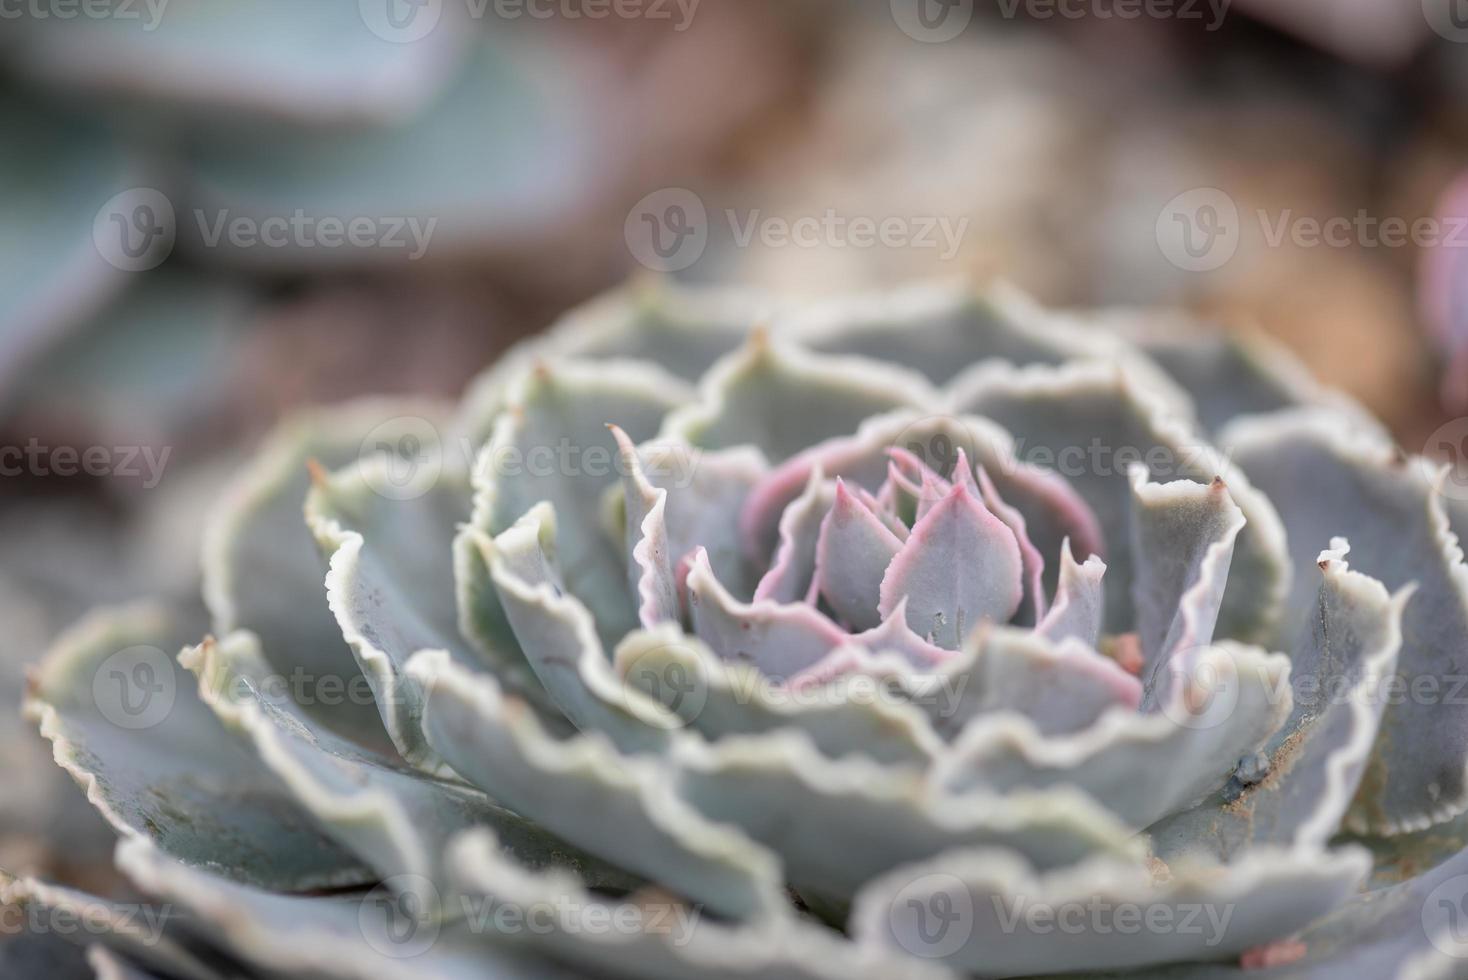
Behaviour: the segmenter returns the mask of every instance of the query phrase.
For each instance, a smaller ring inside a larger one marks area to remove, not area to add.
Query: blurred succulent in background
[[[1460,693],[1468,619],[1468,574],[1455,535],[1468,513],[1436,468],[1400,455],[1366,414],[1260,341],[1047,313],[1008,290],[926,287],[811,306],[649,284],[604,297],[499,360],[453,414],[434,404],[358,403],[301,417],[280,430],[214,511],[204,549],[208,639],[190,607],[134,606],[96,612],[61,639],[32,675],[27,711],[91,801],[122,835],[117,868],[151,903],[128,904],[15,878],[1,892],[39,945],[78,916],[98,974],[177,976],[999,977],[1096,971],[1179,978],[1336,976],[1442,978],[1460,975],[1468,945],[1454,917],[1468,891],[1468,722]]]

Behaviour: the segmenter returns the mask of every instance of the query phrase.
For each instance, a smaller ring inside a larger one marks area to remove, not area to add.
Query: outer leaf
[[[422,694],[403,682],[402,669],[414,651],[429,648],[453,648],[467,661],[471,657],[458,640],[452,546],[458,524],[468,515],[468,477],[462,469],[430,463],[439,476],[422,494],[404,500],[385,494],[395,462],[379,454],[330,477],[320,476],[306,501],[306,520],[330,566],[325,578],[328,604],[373,693],[386,731],[405,759],[430,769],[435,766],[419,728]]]
[[[509,980],[571,980],[571,975],[471,935],[466,928],[444,927],[409,903],[396,902],[380,888],[364,895],[320,898],[285,896],[229,882],[174,862],[142,841],[127,841],[118,846],[117,865],[139,889],[168,906],[188,910],[191,929],[265,975],[320,980],[410,980],[467,980],[489,974]]]
[[[1162,485],[1147,482],[1145,467],[1138,463],[1131,472],[1133,494],[1132,545],[1136,565],[1133,592],[1149,707],[1175,696],[1176,672],[1190,652],[1211,643],[1227,583],[1236,540],[1246,521],[1241,510],[1235,505],[1221,479],[1217,478],[1208,486],[1183,480]]]
[[[677,771],[678,794],[712,820],[734,825],[782,856],[790,882],[800,890],[837,903],[847,900],[868,880],[903,863],[928,858],[957,847],[989,845],[1013,849],[1044,868],[1063,866],[1095,853],[1136,854],[1136,846],[1120,825],[1082,795],[1067,788],[1004,797],[983,795],[948,796],[915,775],[854,757],[835,762],[823,758],[805,735],[786,731],[763,736],[724,740],[714,745],[687,739],[674,742],[670,759]]]
[[[1002,715],[972,723],[934,772],[934,779],[954,793],[978,789],[1001,792],[1020,787],[1069,786],[1085,792],[1138,830],[1171,813],[1194,805],[1227,783],[1239,760],[1261,749],[1290,714],[1289,667],[1285,657],[1227,643],[1207,649],[1197,660],[1196,682],[1200,692],[1161,713],[1148,715],[1108,714],[1090,729],[1069,737],[1045,739],[1029,721]]]
[[[1322,553],[1319,564],[1324,576],[1315,617],[1307,626],[1292,656],[1293,713],[1265,750],[1267,769],[1256,784],[1240,785],[1237,777],[1224,794],[1167,821],[1152,830],[1161,856],[1201,849],[1223,859],[1264,845],[1320,847],[1337,834],[1366,767],[1388,699],[1387,687],[1401,643],[1401,616],[1410,594],[1408,590],[1390,598],[1379,582],[1349,570],[1343,556],[1350,549],[1343,539],[1336,539],[1334,550]]]
[[[1156,882],[1145,867],[1102,857],[1069,869],[1038,875],[1014,856],[994,851],[963,852],[891,873],[864,890],[853,916],[856,931],[863,941],[903,948],[981,977],[1007,977],[1088,969],[1134,968],[1161,963],[1231,957],[1302,928],[1349,897],[1369,870],[1369,856],[1358,848],[1325,855],[1319,851],[1267,849],[1234,866],[1181,869]],[[948,911],[935,932],[931,917],[939,910]]]
[[[88,799],[122,836],[149,838],[178,858],[243,880],[289,890],[353,884],[365,880],[362,866],[323,834],[264,765],[218,726],[166,649],[176,649],[191,629],[161,608],[138,606],[95,613],[61,637],[35,673],[25,711],[52,745],[56,762],[84,788]]]
[[[983,414],[1024,434],[1020,457],[1057,468],[1086,500],[1108,532],[1107,630],[1129,632],[1135,616],[1132,595],[1136,558],[1124,544],[1129,540],[1131,496],[1127,469],[1133,462],[1145,463],[1153,479],[1187,479],[1207,483],[1221,475],[1248,522],[1238,538],[1231,577],[1218,624],[1224,637],[1253,640],[1265,638],[1274,625],[1290,576],[1280,521],[1271,504],[1221,453],[1196,434],[1168,404],[1118,364],[1075,364],[1053,369],[1035,367],[1016,372],[978,371],[956,385],[955,409]]]
[[[667,777],[653,760],[621,757],[597,736],[555,742],[520,704],[505,700],[491,677],[471,675],[438,651],[416,656],[408,672],[433,691],[425,717],[431,741],[455,769],[494,796],[573,843],[639,873],[719,913],[740,918],[761,917],[779,905],[779,866],[774,857],[734,829],[709,823],[675,797]]]
[[[134,17],[117,16],[65,21],[52,17],[25,18],[15,26],[25,41],[14,48],[15,69],[46,83],[92,96],[125,94],[151,102],[213,112],[225,107],[310,123],[392,123],[418,111],[455,72],[468,48],[460,29],[437,28],[415,43],[401,44],[370,31],[357,10],[346,5],[301,6],[286,0],[247,0],[243,3],[195,0],[186,13],[159,8],[133,8]]]
[[[1299,959],[1274,968],[1250,969],[1233,965],[1190,965],[1127,975],[1142,980],[1333,980],[1343,975],[1382,978],[1386,980],[1454,980],[1462,975],[1462,967],[1468,951],[1461,928],[1461,903],[1468,881],[1468,851],[1437,868],[1395,888],[1358,895],[1299,935],[1297,949],[1303,954]]]
[[[1086,729],[1115,707],[1129,714],[1137,710],[1142,694],[1139,682],[1112,661],[1074,641],[1053,643],[1034,633],[1004,628],[980,629],[966,644],[964,653],[945,664],[932,675],[909,683],[919,701],[925,702],[939,732],[951,740],[959,735],[977,716],[1009,711],[1027,718],[1043,736],[1068,735]],[[934,701],[922,696],[931,686],[943,687],[958,697]]]
[[[926,767],[942,745],[924,715],[882,678],[856,671],[835,679],[835,684],[775,684],[750,665],[721,661],[699,641],[666,624],[658,629],[631,634],[616,650],[615,668],[625,682],[664,704],[688,725],[712,740],[738,735],[760,734],[788,727],[803,730],[822,753],[833,758],[862,754],[878,762]]]
[[[667,491],[654,487],[645,474],[635,448],[624,432],[616,426],[609,426],[618,446],[623,472],[623,496],[630,583],[638,608],[638,619],[643,628],[650,628],[661,622],[681,622],[681,603],[673,564],[675,560],[666,525]]]
[[[333,840],[385,878],[402,877],[444,883],[443,850],[450,837],[469,826],[491,825],[522,861],[536,866],[555,864],[573,867],[590,877],[619,884],[626,879],[459,782],[431,777],[397,762],[367,752],[322,728],[281,692],[282,679],[271,674],[254,636],[244,631],[185,651],[179,660],[197,675],[199,695],[226,728],[246,739],[262,761]]]
[[[571,909],[542,929],[517,931],[514,935],[549,959],[599,975],[642,980],[646,978],[718,980],[775,976],[792,980],[882,980],[894,976],[922,980],[938,980],[949,975],[939,967],[876,950],[858,948],[825,929],[786,915],[752,926],[730,927],[701,918],[696,910],[648,896],[645,902],[612,903],[588,892],[568,876],[530,875],[501,858],[490,834],[478,833],[461,837],[452,850],[462,888],[504,907]],[[597,920],[636,925],[613,932],[587,927]]]
[[[853,432],[868,417],[899,408],[932,405],[934,394],[921,377],[903,370],[869,362],[819,356],[776,342],[760,331],[746,345],[717,364],[701,383],[699,401],[669,416],[663,435],[713,450],[746,444],[758,447],[771,461],[779,463],[819,442]]]
[[[330,470],[383,450],[410,461],[435,450],[424,438],[433,434],[439,406],[399,402],[360,402],[298,416],[278,429],[253,463],[243,472],[211,517],[204,546],[203,591],[218,636],[247,628],[258,634],[277,672],[286,677],[297,669],[312,677],[353,678],[361,672],[326,602],[321,558],[303,524],[302,510],[310,485],[307,462],[313,458]],[[375,705],[347,699],[326,705],[318,699],[307,710],[341,732],[367,744],[389,746]]]
[[[202,951],[181,926],[183,917],[176,910],[114,901],[72,889],[47,884],[31,879],[16,879],[0,871],[0,908],[30,916],[39,913],[55,917],[39,919],[52,928],[44,935],[67,942],[100,942],[117,952],[166,975],[191,980],[222,980],[227,974],[224,966]],[[52,974],[28,973],[15,974],[22,977],[45,976],[50,980]],[[12,966],[4,954],[0,954],[0,966]],[[68,923],[72,927],[65,935],[60,934]],[[26,968],[38,965],[24,962]]]
[[[1057,364],[1081,358],[1112,359],[1123,356],[1138,359],[1135,352],[1098,331],[1080,328],[1042,309],[1017,290],[1004,283],[982,292],[961,283],[909,287],[879,296],[862,296],[821,304],[792,318],[786,328],[810,348],[824,353],[854,355],[913,368],[938,384],[948,383],[974,363],[993,359],[1019,365],[1032,363]]]
[[[556,514],[550,504],[537,504],[514,526],[493,540],[487,559],[491,576],[509,620],[540,681],[563,712],[580,730],[604,732],[625,752],[660,751],[668,730],[677,726],[677,720],[657,704],[634,693],[629,694],[612,671],[589,610],[563,587],[559,570]]]
[[[1404,460],[1384,441],[1346,429],[1339,417],[1317,410],[1303,410],[1238,424],[1222,436],[1251,477],[1275,500],[1289,527],[1290,552],[1298,570],[1315,561],[1321,544],[1349,532],[1356,566],[1392,591],[1414,581],[1420,586],[1405,610],[1400,671],[1406,690],[1419,692],[1387,707],[1358,808],[1348,817],[1352,829],[1392,834],[1425,828],[1468,810],[1468,706],[1447,695],[1464,671],[1468,632],[1468,572],[1436,491],[1437,474],[1428,465]],[[1299,630],[1315,604],[1298,579],[1290,601],[1290,626]]]
[[[690,396],[689,387],[653,366],[637,362],[546,362],[520,376],[509,394],[510,408],[500,416],[493,437],[477,459],[473,479],[476,492],[472,525],[458,546],[466,552],[460,563],[474,562],[474,532],[493,536],[510,527],[540,500],[552,504],[560,524],[559,545],[568,590],[589,608],[603,641],[610,644],[636,625],[636,610],[627,593],[625,558],[620,547],[607,539],[600,524],[602,494],[619,482],[617,446],[605,423],[615,423],[635,442],[651,436],[667,410]],[[486,620],[489,637],[501,612],[480,594],[474,618]]]

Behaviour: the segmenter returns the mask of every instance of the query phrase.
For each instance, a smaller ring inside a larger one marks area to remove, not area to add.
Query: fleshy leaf
[[[912,980],[942,980],[949,975],[942,968],[883,951],[857,947],[828,930],[786,914],[763,923],[735,926],[712,922],[693,909],[656,894],[633,896],[620,904],[587,892],[578,881],[563,875],[531,875],[498,854],[493,837],[486,833],[465,834],[451,848],[460,887],[468,894],[482,896],[497,907],[567,909],[575,911],[546,923],[544,928],[516,930],[506,939],[523,941],[551,960],[601,976],[631,979],[696,977],[702,980],[746,980],[773,976],[793,980],[881,980],[897,975]],[[614,935],[588,927],[599,920],[629,924]]]
[[[1315,614],[1292,653],[1293,713],[1263,752],[1266,764],[1253,782],[1242,782],[1237,774],[1224,793],[1153,828],[1154,846],[1163,858],[1200,849],[1226,861],[1247,850],[1268,845],[1319,848],[1337,834],[1365,770],[1387,701],[1385,683],[1391,678],[1401,640],[1401,615],[1411,591],[1392,598],[1375,579],[1350,571],[1343,557],[1349,548],[1343,539],[1334,541],[1334,550],[1322,553],[1319,564],[1324,577]]]
[[[436,475],[430,486],[396,492],[395,461],[379,454],[329,476],[318,475],[305,504],[306,521],[329,565],[325,580],[328,605],[370,686],[387,732],[404,759],[431,769],[434,765],[417,723],[422,694],[403,682],[402,669],[413,653],[424,648],[452,648],[467,662],[471,656],[459,640],[452,547],[458,525],[468,516],[469,492],[466,471],[435,457],[413,462]]]
[[[1065,480],[1053,472],[1024,464],[1016,458],[1014,442],[1007,433],[987,420],[972,416],[926,415],[917,411],[899,411],[865,420],[855,434],[831,439],[801,452],[772,471],[749,496],[739,518],[747,556],[763,562],[774,549],[778,521],[785,508],[808,483],[811,472],[819,466],[827,478],[841,478],[874,494],[880,491],[889,474],[890,453],[895,448],[912,454],[923,465],[949,472],[957,462],[959,450],[990,474],[999,492],[1023,514],[1030,537],[1043,554],[1055,553],[1068,535],[1082,555],[1101,551],[1104,545],[1095,515]]]
[[[1292,711],[1287,658],[1225,642],[1206,649],[1195,659],[1193,681],[1184,688],[1189,694],[1155,714],[1106,713],[1092,728],[1067,737],[1044,738],[1029,720],[1003,715],[981,718],[970,725],[935,770],[934,779],[954,793],[978,789],[1001,792],[1021,787],[1068,786],[1085,792],[1137,830],[1197,803],[1226,784],[1240,760],[1260,750]]]
[[[1045,564],[1043,556],[1028,536],[1027,526],[1023,515],[1003,499],[986,471],[979,468],[977,484],[973,483],[973,472],[967,463],[966,455],[960,450],[960,472],[966,477],[969,490],[981,499],[986,507],[1012,531],[1020,550],[1023,573],[1022,582],[1029,611],[1025,616],[1023,625],[1035,625],[1044,617],[1047,606],[1043,581]]]
[[[627,592],[624,549],[607,539],[600,522],[602,495],[620,481],[618,448],[605,423],[617,424],[634,443],[651,436],[668,409],[692,396],[690,387],[653,366],[639,362],[569,362],[541,363],[523,374],[509,392],[509,404],[474,467],[475,502],[472,522],[459,546],[468,550],[472,562],[474,532],[495,536],[510,527],[540,500],[553,504],[559,526],[558,543],[568,591],[588,607],[603,641],[610,644],[637,624],[636,609]],[[487,596],[480,596],[476,616],[492,619],[503,612],[492,607]]]
[[[1053,643],[1031,632],[1008,628],[981,629],[966,643],[964,653],[929,675],[916,679],[911,685],[917,699],[944,707],[946,714],[933,714],[936,729],[951,741],[977,716],[999,712],[1012,712],[1028,718],[1042,736],[1070,735],[1091,726],[1113,707],[1133,713],[1141,701],[1141,683],[1113,662],[1075,641]],[[938,700],[921,698],[925,688],[934,685],[946,688],[953,696]]]
[[[1036,628],[1036,632],[1056,642],[1071,638],[1077,639],[1094,650],[1100,639],[1104,609],[1104,577],[1107,565],[1097,556],[1091,554],[1082,565],[1077,563],[1066,540],[1061,548],[1061,564],[1057,591],[1054,602]]]
[[[1222,452],[1197,435],[1154,389],[1141,387],[1135,374],[1116,364],[1073,364],[1058,368],[1034,367],[1011,372],[979,371],[957,385],[955,409],[982,414],[1024,435],[1018,453],[1025,461],[1057,469],[1094,510],[1109,538],[1106,630],[1113,633],[1131,632],[1135,616],[1132,591],[1137,561],[1130,548],[1131,488],[1127,468],[1134,463],[1145,463],[1151,479],[1210,481],[1221,476],[1248,523],[1236,541],[1233,568],[1219,617],[1220,636],[1257,642],[1269,636],[1288,588],[1290,572],[1280,520],[1269,500],[1249,483]]]
[[[718,360],[744,343],[753,324],[768,318],[779,306],[775,299],[740,290],[683,287],[670,278],[637,278],[566,313],[553,326],[516,344],[469,386],[455,426],[473,446],[487,442],[516,377],[538,360],[569,358],[592,360],[632,360],[650,362],[675,376],[695,382]]]
[[[638,619],[643,628],[650,628],[662,622],[680,622],[682,617],[678,588],[673,565],[674,560],[665,520],[668,492],[653,486],[647,478],[636,450],[631,441],[619,427],[608,425],[618,445],[623,471],[623,495],[630,582],[637,605]]]
[[[728,736],[761,734],[789,727],[803,731],[824,755],[833,758],[862,754],[878,762],[926,767],[941,745],[925,717],[884,679],[870,674],[853,672],[841,675],[830,684],[775,684],[750,665],[721,661],[698,640],[673,627],[631,634],[616,650],[615,667],[625,682],[665,705],[690,727],[714,741]]]
[[[706,553],[700,549],[693,561],[686,584],[695,634],[722,660],[753,665],[770,680],[783,681],[815,663],[848,641],[848,635],[813,607],[805,603],[785,604],[766,599],[744,604],[733,597],[712,573]]]
[[[329,608],[322,582],[325,573],[320,556],[304,525],[302,509],[310,487],[308,461],[314,459],[329,471],[380,452],[394,455],[409,465],[437,451],[435,420],[441,411],[439,406],[402,402],[360,402],[304,414],[282,425],[229,490],[209,521],[204,547],[203,590],[217,636],[247,628],[258,635],[276,671],[284,677],[297,670],[313,677],[353,678],[361,672]],[[344,699],[328,704],[317,698],[306,710],[366,745],[389,745],[376,706],[362,700]],[[427,481],[427,469],[412,476]]]
[[[512,43],[502,31],[481,31],[471,23],[456,31],[445,23],[417,42],[382,46],[431,58],[434,39],[467,48],[467,57],[440,94],[419,111],[389,127],[269,127],[264,139],[258,126],[214,126],[207,139],[189,140],[189,206],[210,221],[179,221],[180,248],[210,261],[264,269],[340,268],[354,263],[401,268],[416,263],[461,260],[497,251],[543,247],[582,205],[592,169],[601,165],[589,144],[585,104],[566,89],[571,80],[549,68],[553,57],[536,32],[516,32]],[[270,236],[271,223],[303,211],[306,215],[341,216],[348,232],[334,234],[323,220],[319,232]],[[226,218],[262,229],[260,238],[234,236],[222,225]],[[368,68],[373,78],[397,80],[380,56]],[[369,103],[381,108],[391,84],[372,85]],[[376,232],[365,236],[354,230],[361,219],[370,219]],[[438,8],[446,18],[465,9],[448,3]],[[434,13],[414,11],[409,17],[424,23]],[[366,24],[358,24],[353,36],[372,34]],[[319,62],[322,56],[302,54],[302,61]],[[289,6],[289,0],[270,0],[272,6]],[[449,67],[440,53],[437,69]]]
[[[779,543],[769,568],[756,587],[753,598],[783,603],[811,601],[816,588],[815,578],[818,544],[823,522],[837,499],[836,485],[827,482],[818,467],[812,472],[805,491],[786,508],[779,521]]]
[[[42,935],[56,937],[58,941],[105,943],[107,948],[168,976],[199,980],[224,980],[227,974],[223,965],[213,962],[180,928],[184,917],[163,907],[114,900],[26,878],[13,878],[0,870],[0,909],[24,913],[27,921],[41,922],[48,928]],[[32,972],[17,974],[26,978],[51,975]],[[13,964],[0,952],[0,968]],[[7,935],[14,928],[7,923]]]
[[[1405,609],[1399,671],[1403,685],[1420,693],[1388,705],[1358,804],[1347,820],[1353,830],[1393,834],[1422,829],[1468,810],[1468,704],[1450,695],[1454,678],[1462,676],[1468,629],[1468,570],[1448,523],[1437,487],[1438,474],[1429,464],[1400,457],[1390,444],[1358,429],[1349,429],[1342,417],[1307,409],[1241,422],[1222,435],[1241,465],[1277,505],[1289,530],[1290,552],[1298,570],[1288,627],[1298,630],[1313,612],[1314,600],[1301,581],[1323,543],[1342,533],[1350,536],[1354,566],[1393,591],[1415,581],[1420,586]]]
[[[919,776],[854,756],[835,762],[824,758],[804,734],[788,731],[712,743],[685,739],[674,742],[669,759],[677,770],[678,793],[713,821],[738,827],[783,857],[789,881],[803,893],[839,903],[849,899],[868,880],[895,867],[963,846],[1009,847],[1044,868],[1062,867],[1095,853],[1135,855],[1139,846],[1115,820],[1080,794],[1067,788],[1000,797],[978,794],[956,797],[940,793]]]
[[[1017,609],[1023,596],[1021,554],[1013,533],[960,484],[918,522],[887,569],[880,586],[879,613],[887,617],[904,597],[908,598],[907,621],[914,630],[942,648],[956,649],[968,633],[984,622],[1007,623]]]
[[[137,8],[135,16],[96,17],[69,23],[50,17],[30,17],[15,26],[25,40],[13,48],[15,70],[76,94],[114,98],[120,93],[139,99],[211,113],[225,108],[316,125],[395,123],[420,110],[453,74],[467,50],[460,24],[432,30],[415,43],[402,43],[369,30],[357,10],[340,5],[302,6],[286,0],[246,0],[242,2],[193,2],[187,14],[164,15],[166,8]]]
[[[907,612],[907,599],[903,597],[885,620],[877,626],[851,637],[851,642],[876,654],[891,653],[899,654],[911,665],[921,670],[929,668],[949,660],[955,656],[954,652],[937,646],[920,636],[908,625]]]
[[[1073,868],[1038,874],[1023,861],[1002,852],[977,850],[901,869],[872,884],[859,898],[852,918],[859,940],[900,948],[921,957],[932,958],[977,977],[1004,977],[1073,972],[1080,969],[1129,969],[1163,963],[1226,958],[1295,932],[1349,898],[1370,868],[1365,851],[1352,849],[1328,854],[1312,850],[1265,849],[1228,868],[1204,866],[1179,869],[1157,882],[1147,867],[1100,856]],[[931,917],[947,912],[936,931]]]
[[[657,751],[663,746],[668,730],[676,726],[676,719],[656,704],[634,692],[629,693],[615,675],[597,633],[590,611],[561,585],[556,514],[549,503],[536,504],[522,519],[492,541],[487,559],[490,574],[511,625],[537,676],[566,717],[581,730],[608,734],[623,752]]]
[[[999,360],[1018,365],[1032,363],[1057,364],[1080,358],[1108,358],[1124,354],[1137,356],[1100,332],[1078,328],[1039,307],[1017,290],[1002,284],[981,292],[969,286],[940,284],[911,287],[880,296],[867,296],[828,302],[793,317],[788,328],[808,347],[824,353],[859,356],[915,369],[937,384],[946,384],[972,364],[986,360]]]
[[[413,770],[400,762],[369,753],[319,726],[281,691],[281,678],[272,675],[253,634],[242,632],[186,650],[179,660],[197,675],[199,696],[227,729],[243,737],[299,803],[334,841],[386,878],[402,875],[443,883],[442,852],[450,837],[469,826],[490,825],[523,862],[537,866],[552,864],[573,867],[592,878],[620,884],[626,880],[467,786]],[[362,696],[362,690],[348,690],[344,696]]]
[[[425,717],[430,740],[455,770],[501,801],[570,842],[651,879],[719,913],[741,918],[762,917],[778,905],[779,867],[773,856],[732,828],[711,824],[676,798],[662,770],[653,760],[621,757],[598,737],[576,737],[559,743],[549,736],[522,704],[505,699],[491,677],[469,673],[440,652],[428,652],[415,657],[408,669],[431,693]]]
[[[157,607],[137,606],[97,612],[61,637],[34,674],[25,710],[52,744],[55,761],[75,779],[104,818],[124,837],[148,837],[177,858],[243,880],[288,891],[361,883],[367,874],[359,863],[325,836],[260,760],[224,730],[197,697],[189,677],[171,655],[194,629],[186,622]]]
[[[903,543],[857,495],[846,489],[844,482],[838,480],[833,504],[821,524],[815,559],[815,585],[820,594],[848,629],[860,631],[877,627],[881,621],[878,610],[882,581],[888,567],[903,547]]]
[[[1460,916],[1468,877],[1468,852],[1462,852],[1436,869],[1390,889],[1368,892],[1356,896],[1299,934],[1294,945],[1300,956],[1274,968],[1259,969],[1238,965],[1193,964],[1130,974],[1138,980],[1336,980],[1341,976],[1380,977],[1396,980],[1457,980],[1468,953]]]
[[[1136,623],[1143,659],[1142,677],[1148,692],[1148,707],[1173,697],[1172,658],[1212,642],[1236,541],[1246,521],[1220,478],[1207,485],[1185,480],[1162,484],[1148,483],[1145,465],[1137,464],[1131,470],[1133,502],[1131,526],[1135,577],[1132,584]]]
[[[423,903],[383,886],[355,896],[301,897],[282,895],[226,881],[173,861],[143,841],[133,840],[118,845],[116,865],[140,890],[187,919],[191,932],[269,976],[348,980],[470,980],[488,975],[507,980],[574,980],[571,974],[487,941],[468,927],[442,923]],[[406,876],[392,884],[423,886],[427,884]]]
[[[899,408],[930,406],[936,397],[922,377],[901,369],[863,361],[817,356],[774,340],[760,331],[742,348],[716,364],[701,384],[699,401],[669,416],[663,434],[710,450],[750,444],[760,449],[772,462],[779,463],[817,443],[853,432],[866,418]]]

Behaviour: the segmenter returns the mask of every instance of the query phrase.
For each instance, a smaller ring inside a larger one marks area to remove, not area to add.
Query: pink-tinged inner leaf
[[[944,649],[957,649],[965,635],[985,621],[1007,623],[1016,611],[1023,596],[1021,554],[1014,534],[962,485],[955,486],[916,526],[887,571],[880,588],[879,611],[885,619],[907,597],[907,623],[920,635]]]
[[[981,489],[975,478],[975,467],[970,463],[966,451],[961,447],[957,448],[957,460],[950,479],[950,483],[957,484],[962,483],[973,494],[977,497],[982,497]]]
[[[699,548],[688,573],[686,587],[695,632],[721,659],[751,664],[767,677],[779,683],[817,662],[848,641],[848,635],[812,606],[803,604],[783,604],[768,600],[740,603],[714,577],[705,553]]]
[[[852,637],[851,642],[876,654],[891,653],[899,654],[915,668],[927,669],[951,659],[956,654],[952,651],[936,646],[914,632],[907,620],[907,598],[903,597],[895,608],[880,625]]]
[[[842,623],[852,630],[866,630],[881,623],[877,608],[882,580],[889,565],[904,544],[882,522],[870,508],[847,488],[844,481],[837,480],[833,504],[821,524],[815,558],[815,586]]]
[[[804,492],[786,508],[779,525],[779,543],[771,566],[757,584],[753,599],[781,602],[813,601],[816,588],[815,575],[817,542],[822,522],[829,511],[835,496],[834,485],[828,486],[821,469],[818,465],[812,472]]]
[[[1028,536],[1026,522],[1022,514],[1003,500],[986,471],[980,468],[978,472],[978,489],[985,506],[1013,532],[1020,549],[1023,569],[1023,585],[1029,600],[1030,611],[1027,624],[1036,624],[1045,616],[1047,604],[1043,584],[1043,576],[1045,564],[1042,554]],[[966,460],[961,456],[961,463],[966,467]],[[970,483],[974,478],[969,474]]]
[[[1097,650],[1100,639],[1105,606],[1103,577],[1107,567],[1098,556],[1090,555],[1083,564],[1076,563],[1067,538],[1062,547],[1059,580],[1054,603],[1036,627],[1036,632],[1057,643],[1072,637]]]

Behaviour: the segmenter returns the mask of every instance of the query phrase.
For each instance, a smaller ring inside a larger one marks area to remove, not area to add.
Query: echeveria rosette
[[[6,882],[7,899],[38,909],[91,905],[107,968],[169,975],[819,977],[1027,976],[1113,970],[1119,976],[1316,978],[1364,962],[1371,977],[1449,978],[1466,962],[1449,906],[1468,893],[1468,720],[1446,695],[1468,656],[1468,575],[1452,529],[1464,519],[1425,462],[1405,459],[1343,398],[1317,389],[1273,347],[1204,334],[1167,341],[1043,312],[1010,292],[928,287],[807,309],[746,296],[640,285],[598,301],[504,358],[451,418],[436,406],[359,405],[311,414],[284,428],[220,508],[204,561],[213,636],[158,664],[146,652],[192,642],[159,610],[102,611],[62,640],[37,670],[29,710],[88,795],[124,836],[117,864],[139,889],[182,915],[151,938],[106,903],[29,881]],[[169,709],[145,726],[111,699],[116,670],[169,692]],[[1444,698],[1382,696],[1427,677]]]

